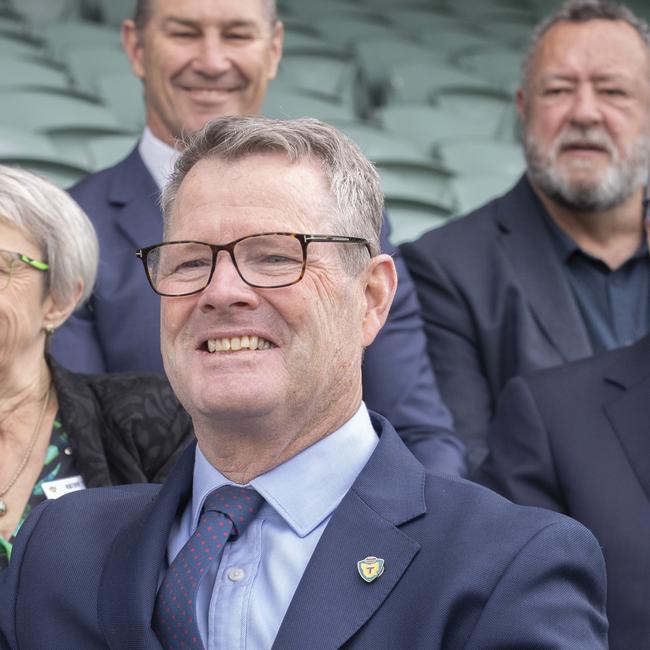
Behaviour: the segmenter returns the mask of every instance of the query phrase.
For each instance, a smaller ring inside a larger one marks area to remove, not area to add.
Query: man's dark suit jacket
[[[97,284],[89,306],[74,314],[53,337],[51,350],[54,357],[71,370],[92,373],[130,371],[163,373],[160,345],[160,300],[148,285],[142,264],[135,254],[137,248],[162,241],[162,219],[158,201],[159,190],[136,149],[126,159],[113,167],[89,176],[71,190],[72,196],[89,215],[97,231],[100,244],[100,260]],[[458,474],[464,473],[463,446],[452,431],[451,417],[439,394],[426,352],[426,343],[415,289],[397,249],[389,243],[386,231],[381,242],[386,251],[394,254],[399,276],[399,286],[387,323],[365,355],[363,378],[364,400],[368,406],[389,418],[415,454],[428,469]]]
[[[570,515],[591,529],[603,548],[608,574],[608,609],[611,647],[625,650],[650,647],[650,337],[646,337],[632,346],[612,351],[597,357],[538,372],[526,378],[516,378],[509,382],[501,397],[489,435],[490,454],[476,478],[518,503],[545,507]]]
[[[464,480],[426,474],[385,419],[374,416],[373,423],[381,438],[377,448],[328,523],[301,580],[273,645],[279,649],[389,648],[428,649],[564,648],[592,650],[606,647],[605,584],[603,557],[594,537],[579,523],[551,512],[514,505],[490,491]],[[9,569],[0,575],[0,647],[28,650],[55,648],[135,650],[161,648],[150,626],[158,581],[173,520],[190,496],[194,458],[193,447],[184,454],[162,489],[151,485],[103,488],[70,495],[39,508],[21,529]],[[384,574],[368,585],[358,576],[356,563],[370,554],[386,560]]]
[[[551,235],[544,220],[544,208],[524,176],[512,190],[465,217],[426,234],[417,241],[402,245],[402,252],[418,290],[428,342],[428,350],[443,398],[452,411],[457,432],[467,445],[470,466],[477,466],[487,453],[486,436],[497,397],[507,380],[513,376],[593,355],[592,347],[581,315],[552,243]]]

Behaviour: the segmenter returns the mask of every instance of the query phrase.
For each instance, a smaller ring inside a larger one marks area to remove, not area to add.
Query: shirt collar
[[[575,254],[579,254],[590,259],[598,259],[581,249],[575,241],[563,230],[558,226],[546,210],[543,210],[544,219],[551,235],[552,241],[561,261],[568,265]],[[645,258],[648,254],[648,249],[646,237],[642,236],[640,245],[630,259]]]
[[[335,509],[348,491],[374,451],[379,440],[363,402],[354,416],[338,429],[282,464],[252,480],[247,486],[255,489],[299,537],[305,537],[326,519]],[[192,504],[192,531],[196,528],[204,500],[210,492],[224,485],[233,483],[210,464],[197,445],[195,457]]]
[[[139,153],[147,169],[154,179],[160,190],[164,188],[170,176],[174,166],[181,153],[158,138],[154,135],[148,127],[145,127],[138,146]]]

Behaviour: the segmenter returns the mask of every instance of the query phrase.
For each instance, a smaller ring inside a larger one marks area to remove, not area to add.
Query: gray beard
[[[559,170],[552,159],[553,155],[544,155],[533,139],[528,133],[524,133],[522,140],[529,176],[532,182],[548,196],[559,204],[578,212],[588,213],[608,210],[621,204],[626,200],[640,187],[647,183],[650,175],[650,135],[640,136],[631,148],[628,156],[624,160],[614,159],[605,171],[596,181],[572,182],[565,173]]]

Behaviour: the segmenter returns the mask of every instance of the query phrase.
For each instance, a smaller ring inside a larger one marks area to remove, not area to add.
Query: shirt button
[[[240,568],[233,568],[227,571],[227,578],[233,582],[238,582],[242,580],[245,576],[245,571]]]
[[[68,456],[72,455],[73,451],[71,447],[67,447],[63,449],[65,455]]]

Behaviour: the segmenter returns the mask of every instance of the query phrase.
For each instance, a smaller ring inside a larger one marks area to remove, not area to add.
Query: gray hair
[[[28,171],[18,168],[0,165],[0,221],[15,227],[43,251],[44,260],[50,267],[46,277],[47,289],[55,303],[63,305],[68,303],[76,293],[79,281],[83,281],[83,292],[78,304],[86,300],[92,291],[97,271],[99,251],[97,237],[93,226],[86,214],[68,194],[50,182]]]
[[[622,21],[631,26],[638,34],[644,43],[650,63],[650,27],[645,20],[633,13],[633,11],[623,4],[609,0],[568,0],[554,12],[540,22],[532,33],[527,50],[522,63],[521,76],[521,83],[523,88],[527,88],[530,80],[535,55],[540,42],[544,36],[552,27],[561,22],[580,23],[596,20]]]
[[[185,148],[162,195],[162,203],[165,233],[168,232],[179,187],[192,168],[203,159],[235,161],[254,154],[275,153],[285,154],[291,162],[308,159],[318,163],[327,181],[337,208],[328,226],[336,231],[310,234],[331,234],[360,237],[369,241],[373,255],[380,251],[379,239],[382,220],[383,198],[378,175],[373,165],[352,141],[333,127],[315,119],[276,120],[257,116],[227,116],[208,122],[201,131],[186,138],[183,144]],[[343,246],[341,254],[350,273],[357,273],[367,262],[367,252],[356,246]]]
[[[155,0],[136,0],[133,17],[133,20],[138,31],[142,32],[144,29],[152,14],[152,4]],[[276,0],[264,0],[265,7],[269,16],[271,23],[274,24],[277,20],[277,11]]]

